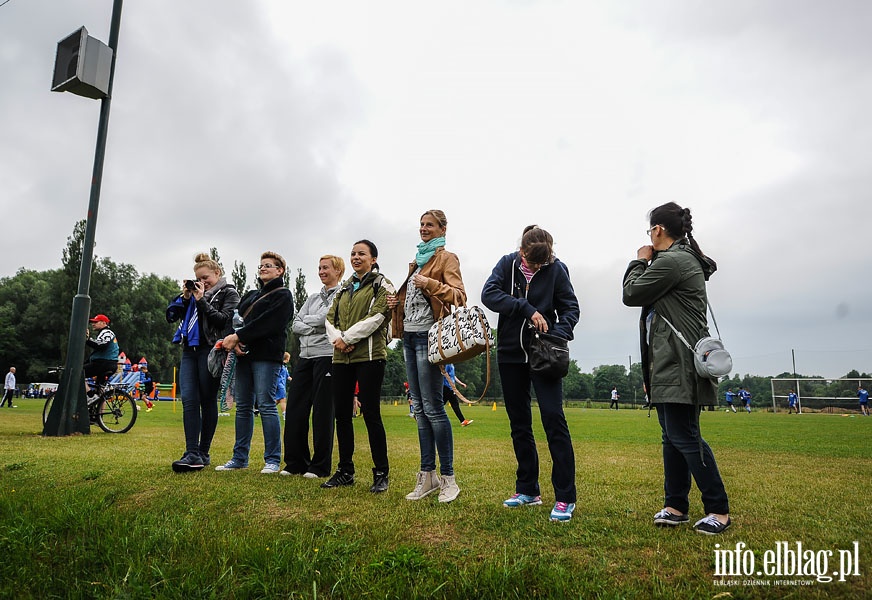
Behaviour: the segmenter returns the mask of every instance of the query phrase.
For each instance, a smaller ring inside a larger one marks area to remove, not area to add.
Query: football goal
[[[836,413],[859,412],[858,395],[858,388],[863,387],[868,390],[872,383],[872,379],[854,378],[823,379],[819,378],[771,378],[771,385],[773,412],[788,411],[788,397],[791,389],[797,394],[800,412],[806,411]]]

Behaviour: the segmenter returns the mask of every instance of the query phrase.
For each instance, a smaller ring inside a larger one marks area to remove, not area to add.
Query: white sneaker
[[[264,468],[259,472],[262,474],[275,474],[280,472],[280,465],[276,464],[267,463]]]
[[[322,477],[312,472],[307,472],[303,474],[303,478],[313,479]]]
[[[460,488],[456,485],[455,475],[443,475],[441,478],[441,482],[440,491],[438,499],[440,503],[448,503],[456,499],[460,492]]]
[[[420,471],[417,474],[416,486],[413,491],[406,495],[406,500],[418,500],[423,498],[440,489],[441,481],[435,470],[426,472]]]

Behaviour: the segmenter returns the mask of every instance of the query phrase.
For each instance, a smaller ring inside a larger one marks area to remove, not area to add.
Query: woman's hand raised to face
[[[649,262],[653,259],[653,255],[654,249],[652,245],[646,245],[639,248],[637,252],[637,259],[644,260]]]
[[[199,280],[195,280],[194,283],[195,289],[191,293],[195,300],[195,301],[199,301],[204,295],[205,289],[203,282]]]

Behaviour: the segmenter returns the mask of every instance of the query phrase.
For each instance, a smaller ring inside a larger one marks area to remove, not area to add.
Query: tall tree
[[[209,252],[210,258],[216,262],[219,266],[223,273],[224,268],[218,252],[216,247],[211,247]]]
[[[247,272],[245,264],[242,262],[234,261],[234,266],[231,275],[233,283],[240,295],[244,295],[249,289],[246,281],[247,279]]]
[[[297,268],[297,276],[295,280],[294,297],[295,309],[298,310],[304,304],[308,297],[308,293],[306,287],[306,277],[301,268]]]

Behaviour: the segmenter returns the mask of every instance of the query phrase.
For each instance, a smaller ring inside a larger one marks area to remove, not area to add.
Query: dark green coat
[[[692,347],[701,338],[709,335],[706,316],[707,301],[703,263],[683,238],[674,243],[669,249],[656,253],[650,265],[642,260],[631,261],[625,273],[623,283],[623,301],[625,305],[642,307],[640,326],[643,376],[651,403],[670,403],[708,405],[716,404],[716,380],[699,376],[695,370],[693,355],[661,317],[665,316],[684,336]],[[649,337],[646,325],[646,317],[653,308],[654,313]]]
[[[389,339],[390,311],[387,305],[387,295],[396,291],[388,279],[375,272],[365,274],[358,291],[352,291],[353,277],[342,283],[326,315],[325,326],[328,339],[331,343],[340,336],[344,342],[354,345],[354,350],[348,354],[334,350],[333,363],[347,364],[379,360],[385,360],[387,356],[387,343]]]

